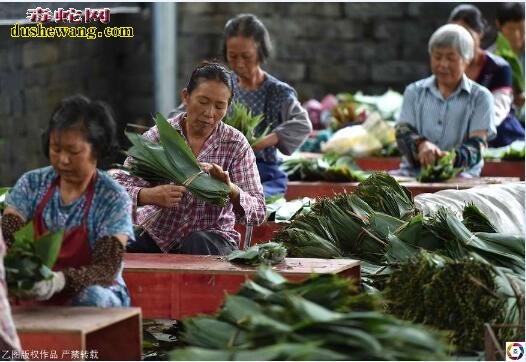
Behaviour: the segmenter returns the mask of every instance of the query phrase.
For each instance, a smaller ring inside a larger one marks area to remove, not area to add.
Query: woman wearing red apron
[[[115,123],[107,107],[100,102],[93,102],[82,96],[74,96],[63,100],[52,115],[48,128],[43,137],[44,150],[52,165],[25,173],[12,189],[6,201],[7,205],[2,222],[2,231],[8,245],[12,242],[13,233],[30,220],[34,220],[35,236],[64,229],[64,237],[58,259],[53,268],[53,278],[39,282],[27,293],[28,297],[51,304],[59,304],[107,307],[128,306],[130,301],[127,289],[122,278],[122,253],[129,237],[133,237],[131,214],[131,201],[125,190],[104,172],[97,169],[97,163],[103,155],[109,155],[114,144]]]

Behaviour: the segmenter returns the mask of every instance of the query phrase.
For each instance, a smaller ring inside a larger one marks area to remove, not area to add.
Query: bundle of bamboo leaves
[[[214,178],[201,170],[199,163],[184,139],[169,123],[161,114],[157,113],[155,120],[160,136],[160,143],[154,143],[137,134],[126,132],[126,135],[133,145],[126,153],[133,158],[130,168],[122,167],[131,174],[153,182],[173,182],[185,186],[196,197],[202,200],[218,206],[225,206],[228,200],[229,188],[226,184]]]
[[[253,116],[250,110],[240,102],[234,101],[231,106],[232,108],[231,114],[227,116],[224,122],[240,131],[247,139],[250,145],[252,146],[257,143],[269,133],[269,127],[265,128],[260,134],[256,136],[256,129],[263,118],[262,114]]]
[[[288,178],[292,181],[296,180],[301,181],[318,181],[323,180],[327,181],[340,182],[363,181],[367,178],[368,174],[359,168],[351,156],[341,156],[333,153],[329,153],[320,158],[315,158],[311,159],[305,158],[291,158],[285,161],[280,165],[280,169],[287,174]]]
[[[447,257],[425,252],[421,252],[414,258],[404,263],[389,276],[383,294],[388,301],[387,311],[403,319],[425,324],[441,330],[452,331],[451,339],[453,344],[459,347],[460,351],[482,350],[484,341],[484,323],[491,322],[503,322],[505,315],[505,299],[499,296],[493,268],[489,265],[470,258],[454,260]]]
[[[463,169],[462,167],[454,168],[454,162],[456,155],[455,150],[451,150],[444,156],[436,160],[434,164],[430,164],[423,168],[420,173],[417,177],[417,180],[421,182],[435,182],[444,181],[454,177],[458,175]]]
[[[476,280],[492,281],[482,289],[496,291],[503,312],[491,318],[501,323],[517,324],[519,320],[520,301],[524,294],[525,242],[523,236],[498,233],[484,214],[473,204],[467,204],[463,211],[463,221],[445,207],[428,217],[416,213],[411,197],[402,186],[391,185],[388,175],[375,174],[359,186],[356,192],[317,200],[309,212],[296,217],[291,223],[276,234],[274,241],[281,242],[288,248],[290,257],[350,257],[362,261],[362,286],[369,291],[384,290],[391,275],[418,256],[423,251],[428,251],[438,258],[443,258],[464,265],[469,260],[484,265],[475,267],[481,269],[488,268],[492,270],[491,276]],[[443,313],[436,317],[445,321],[433,325],[441,329],[454,315]],[[474,346],[472,336],[467,333],[461,337],[465,346]],[[465,297],[474,305],[478,302],[475,293]],[[416,282],[410,287],[423,288],[422,284]],[[449,297],[442,295],[442,303],[448,303]],[[487,315],[482,313],[473,317],[485,319]],[[451,292],[463,289],[452,287]],[[395,283],[393,288],[401,288]],[[474,308],[473,313],[477,314],[478,310]]]
[[[31,289],[35,283],[52,277],[52,273],[51,269],[55,263],[61,247],[63,236],[63,231],[52,233],[48,233],[34,240],[34,234],[33,223],[30,222],[14,234],[14,240],[7,253],[4,259],[7,286],[10,294],[23,297],[25,292]]]
[[[260,269],[257,280],[247,282],[236,295],[227,296],[225,303],[215,317],[197,317],[184,320],[182,338],[190,347],[175,350],[170,354],[171,360],[383,360],[445,360],[450,350],[442,341],[442,335],[425,329],[421,326],[402,321],[375,310],[378,304],[377,298],[366,294],[353,296],[350,281],[335,276],[315,277],[301,284],[291,284],[286,282],[283,277],[269,269]]]
[[[285,259],[287,252],[286,248],[282,244],[273,242],[266,242],[268,243],[258,244],[252,246],[246,250],[235,250],[226,257],[228,261],[241,263],[251,265],[270,264],[276,264],[280,263]]]

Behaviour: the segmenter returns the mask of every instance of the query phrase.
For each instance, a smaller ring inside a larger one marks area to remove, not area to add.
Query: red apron
[[[53,268],[55,272],[70,267],[77,268],[87,265],[91,263],[91,249],[89,245],[88,239],[87,220],[94,193],[94,187],[97,175],[97,172],[95,172],[88,186],[83,218],[80,225],[66,232],[65,232],[57,260]],[[43,211],[52,196],[54,191],[59,184],[60,177],[57,177],[50,186],[45,195],[38,205],[33,219],[34,227],[34,237],[36,238],[48,232],[43,219]],[[58,293],[49,300],[44,302],[44,304],[60,305],[69,304],[71,298],[66,296],[62,293]]]

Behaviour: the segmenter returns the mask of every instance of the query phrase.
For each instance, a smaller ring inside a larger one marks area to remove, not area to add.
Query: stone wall
[[[49,164],[41,151],[40,135],[45,127],[54,108],[62,98],[72,94],[81,93],[93,99],[106,101],[112,108],[119,126],[118,132],[122,141],[124,124],[149,116],[153,109],[153,83],[151,53],[151,24],[150,11],[146,10],[136,14],[120,14],[111,16],[111,26],[132,26],[134,30],[134,38],[100,38],[92,40],[73,38],[50,39],[42,38],[12,38],[10,34],[11,25],[0,25],[0,76],[0,141],[0,181],[0,185],[12,185],[23,172]],[[3,10],[3,18],[16,16],[15,5]],[[116,155],[110,162],[121,160],[121,155]],[[57,4],[49,4],[52,10],[57,8]],[[71,4],[77,9],[83,9],[81,5]]]
[[[186,83],[192,69],[203,59],[220,58],[221,35],[225,22],[231,17],[242,12],[251,12],[260,17],[269,29],[274,47],[273,56],[263,68],[295,87],[302,102],[312,97],[319,98],[328,93],[364,91],[368,94],[380,94],[391,88],[401,92],[407,84],[429,74],[426,42],[433,31],[445,22],[450,11],[457,3],[292,3],[280,2],[258,3],[222,3],[186,2],[177,4],[178,48],[177,85],[179,89]],[[0,186],[13,184],[23,172],[48,164],[40,149],[40,135],[54,107],[61,98],[76,93],[82,93],[94,99],[102,99],[109,103],[115,111],[122,143],[124,149],[123,130],[126,123],[146,123],[154,112],[151,4],[120,3],[115,6],[141,6],[141,12],[134,14],[118,14],[111,17],[111,26],[134,26],[135,37],[128,39],[26,39],[10,37],[10,25],[0,24],[0,138],[5,140],[0,146]],[[58,7],[57,3],[3,3],[0,7],[0,19],[25,18],[25,9],[31,6],[48,6],[53,9]],[[477,3],[490,22],[496,3]],[[71,3],[72,7],[81,8],[94,3]],[[122,155],[115,155],[115,161],[122,160]]]
[[[272,74],[294,86],[302,100],[322,97],[329,92],[356,91],[361,90],[369,94],[382,94],[389,87],[401,92],[408,83],[426,76],[429,72],[427,48],[427,41],[434,30],[446,22],[450,11],[459,3],[287,3],[274,2],[270,3],[178,3],[179,29],[179,61],[178,84],[185,84],[192,68],[202,59],[213,58],[220,59],[221,33],[227,20],[238,13],[249,12],[258,16],[268,28],[274,48],[274,55],[264,67]],[[491,24],[496,3],[476,3]]]

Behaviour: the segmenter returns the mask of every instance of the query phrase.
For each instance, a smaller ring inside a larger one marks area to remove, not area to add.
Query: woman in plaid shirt
[[[118,172],[114,176],[127,190],[133,201],[134,210],[133,215],[135,223],[142,226],[136,234],[136,240],[128,243],[127,252],[155,252],[214,255],[225,255],[237,248],[240,236],[234,229],[236,219],[245,224],[261,224],[265,216],[265,201],[254,154],[248,142],[242,133],[222,122],[232,98],[232,89],[230,73],[225,67],[216,63],[204,63],[194,70],[187,86],[181,93],[186,111],[169,120],[170,124],[180,132],[206,172],[230,186],[229,201],[225,207],[219,207],[197,199],[182,186],[171,184],[153,184],[137,177]],[[156,126],[145,132],[144,137],[155,142],[159,142],[159,133]],[[131,159],[127,158],[124,165],[129,165]],[[137,205],[143,207],[137,211]]]

